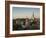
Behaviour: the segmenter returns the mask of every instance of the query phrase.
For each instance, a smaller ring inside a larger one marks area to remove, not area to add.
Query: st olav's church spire
[[[31,18],[32,19],[34,20],[34,11]]]

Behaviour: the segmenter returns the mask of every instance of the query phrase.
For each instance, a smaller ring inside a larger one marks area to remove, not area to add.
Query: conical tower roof
[[[34,20],[34,11],[31,18],[32,19]]]

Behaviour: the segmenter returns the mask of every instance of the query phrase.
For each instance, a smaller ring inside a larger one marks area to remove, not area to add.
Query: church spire
[[[33,13],[33,19],[34,17],[34,11]]]
[[[32,18],[34,21],[34,13],[33,11]]]

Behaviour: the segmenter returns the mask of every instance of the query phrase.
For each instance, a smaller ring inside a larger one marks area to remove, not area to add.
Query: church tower
[[[33,21],[34,19],[34,11],[31,18]]]

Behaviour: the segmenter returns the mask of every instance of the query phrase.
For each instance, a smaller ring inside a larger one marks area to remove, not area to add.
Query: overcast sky
[[[13,19],[18,18],[25,18],[26,17],[31,18],[33,14],[34,11],[34,16],[38,18],[40,17],[40,8],[31,8],[19,7],[13,7],[12,9],[12,13]]]

